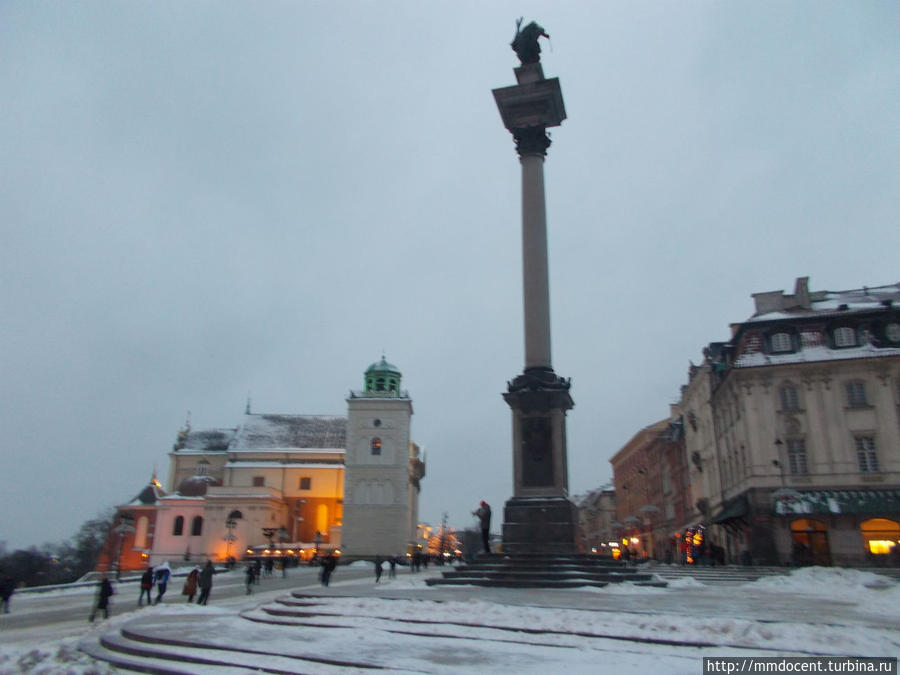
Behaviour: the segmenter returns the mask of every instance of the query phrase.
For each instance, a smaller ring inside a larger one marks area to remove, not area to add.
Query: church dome
[[[195,475],[184,479],[178,486],[177,491],[181,496],[190,497],[198,497],[205,496],[209,486],[214,486],[221,485],[220,481],[209,475]]]
[[[395,374],[400,377],[401,373],[396,366],[386,361],[385,357],[383,356],[380,361],[370,365],[366,371],[366,374],[378,372],[391,373]]]
[[[372,364],[369,367],[365,372],[365,392],[389,392],[396,396],[400,394],[401,373],[396,366],[386,361],[383,355],[380,361]]]

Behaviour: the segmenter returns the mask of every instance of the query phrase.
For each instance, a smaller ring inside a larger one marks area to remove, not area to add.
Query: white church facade
[[[346,558],[404,555],[416,544],[419,493],[426,466],[420,447],[411,440],[412,399],[401,387],[401,371],[383,358],[366,369],[363,389],[349,392],[346,416],[257,414],[248,409],[234,428],[197,430],[185,425],[169,455],[169,471],[165,489],[155,478],[132,501],[117,508],[117,522],[99,568],[135,569],[167,560],[225,560],[250,554],[308,557],[314,552],[337,551]]]

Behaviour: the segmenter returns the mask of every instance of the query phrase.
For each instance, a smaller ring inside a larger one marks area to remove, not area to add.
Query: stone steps
[[[452,585],[471,585],[493,587],[524,588],[575,588],[581,586],[603,587],[611,583],[631,582],[637,585],[654,586],[665,586],[666,582],[657,578],[650,572],[638,571],[622,562],[583,554],[568,554],[562,555],[526,554],[501,554],[481,555],[468,564],[454,566],[452,570],[443,572],[442,577],[425,580],[429,586]]]
[[[278,675],[292,675],[314,672],[318,674],[340,673],[359,668],[378,668],[378,665],[315,656],[305,657],[255,649],[249,645],[222,646],[211,642],[163,636],[158,630],[145,628],[139,621],[125,626],[119,631],[110,631],[92,639],[83,640],[79,645],[79,649],[93,658],[109,663],[118,668],[157,675],[194,675],[200,670],[225,675],[245,675],[249,672],[270,673]],[[273,625],[278,622],[273,616]]]

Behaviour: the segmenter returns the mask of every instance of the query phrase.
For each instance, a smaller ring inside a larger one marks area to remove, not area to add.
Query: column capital
[[[516,145],[517,152],[520,158],[531,155],[547,156],[547,149],[551,146],[551,141],[546,132],[546,127],[530,127],[528,128],[514,129],[512,131]]]

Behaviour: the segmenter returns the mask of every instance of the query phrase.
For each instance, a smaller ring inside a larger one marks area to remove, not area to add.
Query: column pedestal
[[[559,377],[549,368],[529,369],[510,383],[504,397],[512,412],[513,430],[514,495],[506,504],[504,509],[503,546],[505,552],[569,553],[574,551],[575,531],[577,517],[574,505],[568,499],[568,482],[566,440],[566,413],[574,404],[569,393],[570,381]]]

